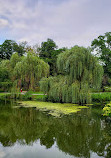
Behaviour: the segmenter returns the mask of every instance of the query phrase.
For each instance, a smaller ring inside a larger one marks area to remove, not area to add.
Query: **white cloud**
[[[0,11],[0,15],[5,17],[9,21],[7,30],[8,37],[10,37],[10,39],[21,40],[25,39],[30,42],[33,43],[40,43],[48,38],[52,38],[59,46],[72,46],[76,44],[86,46],[90,45],[91,41],[98,36],[110,30],[111,23],[107,15],[111,15],[111,11],[109,7],[109,3],[111,4],[110,0],[105,1],[101,0],[96,1],[92,0],[66,0],[58,1],[51,3],[46,3],[49,1],[39,0],[38,1],[38,3],[33,3],[34,1],[29,2],[29,0],[23,0],[25,1],[19,0],[14,1],[12,0],[1,0]]]
[[[8,20],[0,18],[0,29],[5,27],[8,26],[9,22],[8,24]]]
[[[0,150],[0,158],[4,158],[5,156],[6,155],[4,151],[1,151],[1,148]]]

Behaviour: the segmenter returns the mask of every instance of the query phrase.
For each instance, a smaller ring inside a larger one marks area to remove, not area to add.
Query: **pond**
[[[111,158],[111,122],[106,121],[102,114],[101,115],[102,110],[101,106],[97,105],[89,106],[90,108],[82,109],[76,113],[69,115],[62,115],[61,118],[50,115],[46,112],[41,111],[34,108],[16,108],[16,102],[4,101],[6,102],[0,102],[0,158],[58,158],[75,158],[79,157],[88,158]]]

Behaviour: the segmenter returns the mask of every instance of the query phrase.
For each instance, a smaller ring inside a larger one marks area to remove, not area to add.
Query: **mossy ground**
[[[80,106],[76,104],[77,105],[73,104],[69,104],[65,103],[64,104],[58,103],[45,102],[31,101],[23,101],[18,103],[20,103],[20,106],[27,107],[35,107],[40,110],[44,111],[48,111],[49,113],[50,114],[54,116],[59,117],[62,115],[60,114],[65,114],[67,115],[73,113],[75,113],[79,111],[83,108],[89,108],[86,106]]]

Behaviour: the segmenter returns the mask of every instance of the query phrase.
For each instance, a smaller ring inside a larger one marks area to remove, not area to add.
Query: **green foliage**
[[[11,88],[11,98],[18,99],[20,96],[20,89],[21,88],[17,87],[17,81],[16,79],[13,83],[12,87]]]
[[[9,62],[8,60],[2,60],[0,63],[0,91],[6,91],[10,90],[10,89],[12,85],[12,83],[10,79],[10,75]]]
[[[46,101],[47,97],[47,95],[33,95],[32,98],[33,100],[40,101]]]
[[[111,117],[111,103],[108,104],[107,103],[103,109],[103,113],[105,113],[102,115]]]
[[[37,86],[39,80],[43,77],[47,77],[49,73],[49,65],[42,60],[34,54],[30,52],[29,51],[26,57],[25,55],[19,63],[18,61],[15,67],[14,66],[13,76],[14,74],[14,79],[17,79],[18,84],[19,88],[21,85],[25,85],[23,86],[28,88],[26,89],[34,90],[35,86]]]
[[[19,55],[21,56],[26,52],[25,47],[25,43],[23,42],[18,45],[15,41],[11,40],[5,40],[3,44],[1,45],[0,46],[0,58],[3,59],[10,59],[13,53],[18,52]]]
[[[2,98],[6,98],[11,95],[9,94],[11,93],[7,93],[3,92],[4,93],[0,93],[0,101],[1,99]]]
[[[0,82],[7,81],[9,77],[9,73],[7,69],[3,67],[3,69],[0,63]]]
[[[104,92],[102,93],[92,93],[91,95],[93,103],[94,102],[104,102],[111,101],[111,93],[109,92]]]
[[[19,55],[17,54],[19,53],[16,53],[12,55],[10,60],[10,64],[12,68],[13,69],[16,65],[19,61],[20,62],[21,59]]]
[[[111,77],[111,32],[107,32],[107,33],[104,34],[106,35],[101,35],[96,39],[93,40],[91,45],[93,50],[96,50],[97,52],[97,54],[99,58],[103,63],[104,73]]]
[[[28,91],[25,93],[26,94],[22,96],[23,99],[28,100],[32,100],[32,97],[33,91]]]
[[[104,86],[105,92],[111,92],[111,87],[107,87],[109,86],[105,87]]]
[[[5,85],[7,85],[7,88],[9,87],[10,89],[9,83],[11,86],[13,81],[13,83],[12,89],[14,89],[14,87],[16,92],[16,88],[25,88],[27,90],[32,90],[36,89],[37,86],[38,88],[38,81],[43,77],[47,77],[49,73],[49,65],[43,61],[43,60],[38,57],[32,52],[28,52],[26,56],[19,57],[18,53],[14,53],[11,57],[10,60],[2,60],[0,63],[0,88],[3,89],[7,90]]]
[[[52,51],[54,51],[57,47],[55,42],[51,39],[47,39],[47,41],[46,42],[42,42],[41,44],[41,48],[39,48],[40,53],[39,54],[40,57],[45,58],[50,58],[51,56]]]
[[[99,65],[98,60],[92,55],[88,49],[81,47],[76,46],[64,52],[59,55],[58,54],[57,63],[58,71],[60,75],[58,75],[55,77],[44,78],[40,81],[40,85],[41,89],[43,92],[48,94],[48,99],[49,101],[58,102],[67,102],[83,104],[84,103],[90,103],[91,101],[90,93],[89,89],[90,87],[94,87],[98,88],[101,86],[101,82],[103,73],[103,70],[101,65]]]
[[[6,82],[0,82],[0,91],[9,91],[10,90],[12,86],[12,82],[10,81]]]
[[[65,49],[66,48],[58,49],[57,50],[57,46],[55,42],[51,39],[47,39],[47,41],[46,42],[42,42],[41,46],[42,47],[38,48],[39,53],[39,57],[49,64],[50,66],[50,74],[53,75],[57,73],[57,69],[56,65],[57,55],[64,51]]]

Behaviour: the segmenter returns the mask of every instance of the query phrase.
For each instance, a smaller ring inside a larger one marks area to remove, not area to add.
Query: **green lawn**
[[[0,93],[0,96],[4,96],[9,94],[11,93]]]

